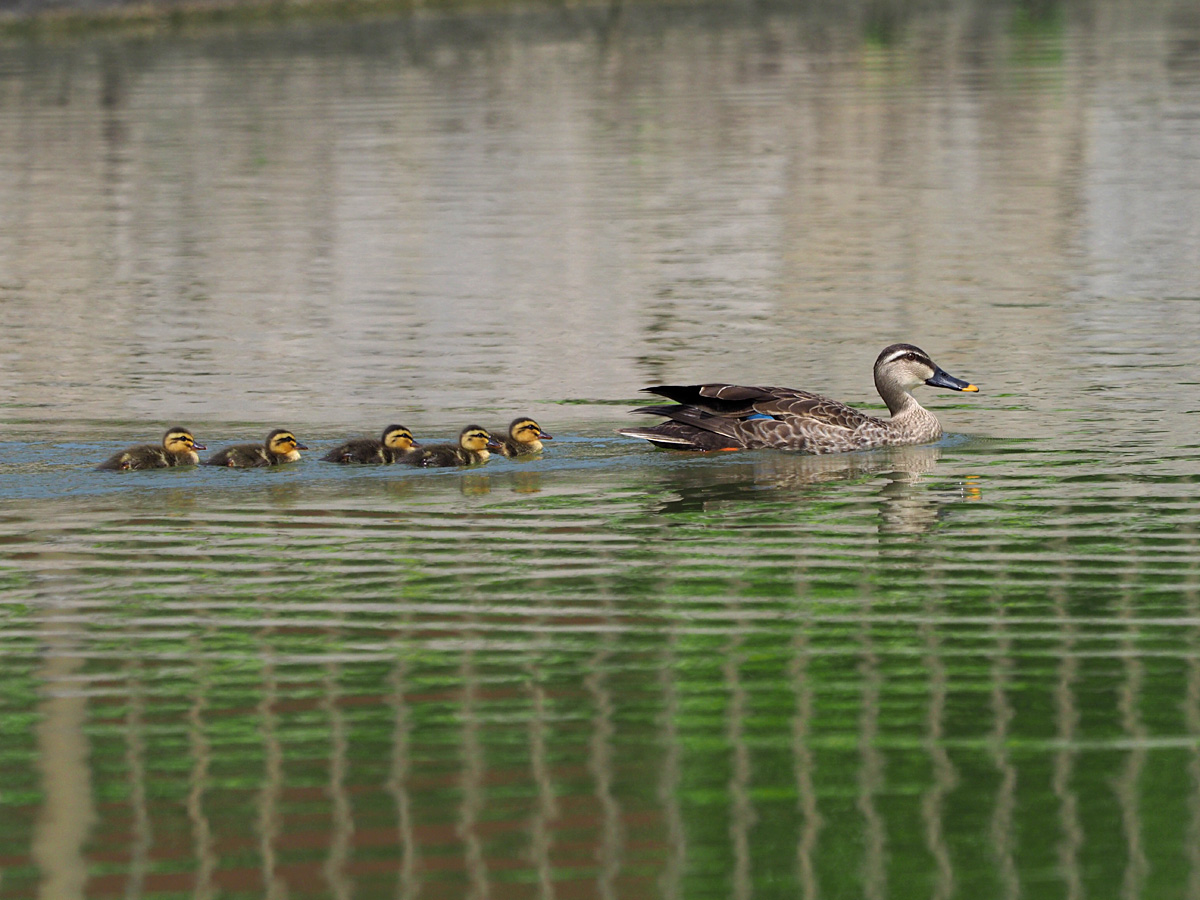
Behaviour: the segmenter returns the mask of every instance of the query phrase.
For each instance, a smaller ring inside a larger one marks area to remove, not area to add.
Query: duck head
[[[473,452],[486,454],[487,451],[500,449],[502,444],[485,429],[476,425],[470,425],[463,429],[459,438],[459,444],[462,448]]]
[[[270,454],[286,458],[292,461],[299,459],[298,450],[305,450],[310,449],[305,445],[301,444],[290,430],[284,429],[275,429],[267,436],[264,446]]]
[[[420,446],[408,428],[402,425],[390,425],[384,431],[382,437],[382,444],[390,449],[404,451]]]
[[[182,427],[174,427],[167,430],[162,441],[163,446],[169,453],[182,454],[197,450],[205,450],[207,446],[197,443],[189,429]]]
[[[536,421],[527,417],[520,417],[512,421],[509,427],[509,436],[515,442],[523,444],[537,444],[544,440],[551,440],[552,436],[542,430]]]

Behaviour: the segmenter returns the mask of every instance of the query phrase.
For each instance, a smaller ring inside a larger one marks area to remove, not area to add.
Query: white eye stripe
[[[926,357],[920,357],[911,350],[898,350],[893,353],[879,362],[877,365],[886,365],[907,357],[928,367],[933,368],[933,362]]]

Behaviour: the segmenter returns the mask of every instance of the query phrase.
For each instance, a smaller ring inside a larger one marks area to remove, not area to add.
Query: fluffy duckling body
[[[473,465],[488,460],[491,450],[500,450],[501,444],[485,429],[476,425],[470,425],[462,430],[457,443],[438,444],[422,448],[407,455],[403,461],[412,465],[422,467],[448,467]]]
[[[343,464],[355,463],[366,464],[391,464],[399,461],[420,446],[408,428],[402,425],[390,425],[383,432],[381,439],[377,440],[369,438],[355,439],[345,442],[327,453],[322,460]]]
[[[174,427],[167,430],[160,445],[145,444],[132,447],[115,454],[96,468],[103,470],[132,470],[151,469],[195,465],[200,462],[196,450],[205,450],[205,446],[197,443],[189,429],[182,427]]]
[[[536,421],[527,417],[519,417],[510,424],[508,431],[508,437],[503,441],[500,451],[504,456],[510,458],[540,452],[543,448],[542,440],[551,440],[552,436],[542,430]]]
[[[205,461],[205,465],[228,467],[265,467],[298,461],[300,457],[299,450],[308,450],[307,446],[298,442],[293,433],[286,429],[272,430],[262,445],[250,444],[235,445],[221,450]]]

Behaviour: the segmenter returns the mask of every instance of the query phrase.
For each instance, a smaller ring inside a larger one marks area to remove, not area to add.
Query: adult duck
[[[653,427],[620,429],[620,433],[644,439],[659,447],[684,450],[727,450],[773,448],[820,454],[933,442],[943,434],[936,416],[921,406],[910,391],[921,384],[958,391],[978,392],[976,385],[947,374],[921,348],[900,342],[883,349],[874,364],[874,381],[892,416],[886,419],[870,416],[836,400],[805,391],[788,388],[718,384],[648,387],[645,391],[676,401],[678,405],[647,406],[634,411],[664,417],[669,420]]]

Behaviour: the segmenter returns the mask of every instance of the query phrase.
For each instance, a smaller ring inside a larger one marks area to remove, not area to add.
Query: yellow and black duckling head
[[[147,444],[133,447],[115,454],[97,468],[109,470],[147,469],[194,465],[200,463],[196,451],[207,449],[204,445],[197,443],[190,429],[180,426],[167,429],[159,446]]]
[[[383,431],[382,440],[383,446],[397,454],[403,454],[420,446],[409,429],[402,425],[390,425]]]
[[[299,450],[305,450],[310,449],[305,445],[301,444],[289,429],[276,429],[269,433],[264,443],[264,447],[269,455],[273,457],[280,463],[297,462],[300,458]]]
[[[194,465],[198,463],[197,450],[206,450],[205,446],[197,442],[190,430],[184,427],[173,427],[164,434],[162,444],[165,451],[180,460],[176,465]]]
[[[469,425],[461,431],[459,438],[459,445],[463,450],[477,455],[480,460],[486,460],[489,456],[489,450],[501,450],[502,444],[485,429],[476,425]]]
[[[512,457],[540,452],[543,448],[542,440],[551,440],[552,436],[542,430],[536,421],[528,417],[518,417],[511,422],[508,429],[508,436],[504,441],[500,449],[504,456]]]

